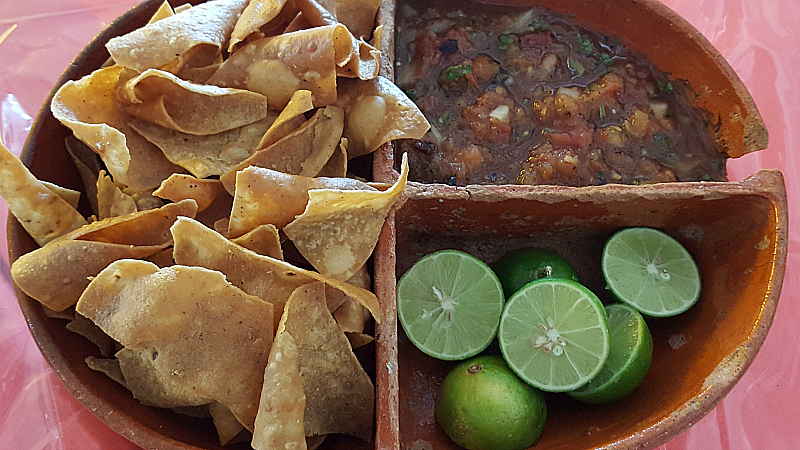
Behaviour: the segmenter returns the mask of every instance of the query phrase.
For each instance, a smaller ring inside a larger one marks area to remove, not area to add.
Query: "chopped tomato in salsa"
[[[619,40],[584,29],[572,20],[542,9],[529,9],[440,1],[433,9],[418,0],[411,0],[398,8],[397,55],[397,83],[418,105],[432,125],[424,139],[399,142],[397,152],[409,152],[412,180],[435,183],[466,184],[549,184],[580,186],[614,183],[634,184],[673,181],[726,180],[726,155],[719,150],[714,137],[712,117],[690,103],[691,87],[652,66],[643,56],[628,49]]]

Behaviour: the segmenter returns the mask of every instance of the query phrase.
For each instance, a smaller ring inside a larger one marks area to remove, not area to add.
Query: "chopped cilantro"
[[[537,17],[530,23],[530,27],[534,29],[532,30],[539,31],[544,31],[549,30],[549,24],[545,19],[541,17]]]
[[[513,38],[505,34],[501,34],[498,38],[499,43],[498,47],[500,51],[505,51],[510,49],[514,41]]]
[[[584,39],[579,33],[577,36],[577,42],[579,46],[581,51],[585,54],[589,55],[595,52],[594,44],[588,39]]]
[[[600,101],[599,110],[599,116],[601,120],[605,120],[607,117],[605,109],[604,101],[602,100]]]
[[[448,81],[452,81],[457,78],[462,77],[473,72],[473,68],[471,64],[462,64],[460,65],[455,65],[445,68],[444,73]]]
[[[413,101],[417,99],[417,94],[415,90],[413,89],[407,89],[403,91],[409,99]]]
[[[674,88],[673,84],[669,81],[664,82],[659,80],[658,85],[659,91],[663,94],[669,94],[673,93],[674,89]]]
[[[437,118],[438,123],[448,126],[452,124],[455,120],[455,115],[451,112],[445,112],[440,115],[438,119]]]
[[[606,53],[601,53],[600,55],[600,59],[606,68],[611,68],[614,64],[614,59]]]
[[[577,60],[571,57],[570,57],[567,62],[570,69],[578,74],[578,76],[582,76],[585,72],[585,69],[583,65]]]

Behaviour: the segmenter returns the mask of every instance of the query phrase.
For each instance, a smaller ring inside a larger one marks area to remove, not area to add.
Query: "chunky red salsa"
[[[414,0],[398,7],[397,20],[396,82],[425,114],[432,128],[423,139],[400,142],[397,151],[409,153],[411,167],[410,178],[416,181],[455,184],[549,184],[581,186],[615,183],[631,184],[676,181],[726,180],[726,155],[718,150],[712,128],[712,118],[689,103],[690,87],[653,67],[644,56],[627,49],[618,39],[588,31],[569,19],[543,9],[515,9],[493,5],[438,2],[436,7]]]

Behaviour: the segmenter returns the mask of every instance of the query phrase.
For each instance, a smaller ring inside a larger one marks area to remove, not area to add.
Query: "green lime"
[[[611,346],[609,356],[604,366],[597,376],[586,385],[579,389],[568,394],[574,398],[587,403],[596,404],[607,404],[617,401],[630,393],[643,381],[652,361],[653,347],[653,342],[651,334],[644,319],[640,313],[626,304],[617,303],[606,306],[611,342]]]
[[[397,304],[398,318],[410,341],[426,354],[443,360],[460,360],[476,355],[486,348],[493,340],[496,334],[504,302],[502,287],[496,275],[485,263],[466,253],[454,250],[443,250],[425,256],[419,260],[402,276],[397,285]]]
[[[660,317],[674,316],[685,311],[695,304],[700,297],[701,283],[698,267],[689,252],[676,240],[660,230],[643,227],[634,227],[620,230],[610,237],[604,248],[601,261],[601,267],[608,289],[619,300],[632,306],[647,316]]]
[[[455,443],[470,450],[518,450],[530,448],[540,436],[544,427],[547,413],[545,400],[542,392],[526,384],[513,373],[501,357],[490,355],[477,357],[459,364],[448,374],[442,385],[441,393],[435,405],[435,415],[438,422]]]
[[[542,279],[528,284],[510,298],[502,315],[498,335],[501,351],[510,368],[529,384],[546,391],[561,392],[574,390],[588,383],[602,368],[609,354],[610,340],[606,314],[601,302],[589,289],[572,280]]]
[[[577,272],[563,257],[552,251],[539,248],[521,248],[505,254],[491,266],[500,280],[507,298],[511,297],[514,293],[530,282],[544,278],[570,279],[576,282],[580,282]]]

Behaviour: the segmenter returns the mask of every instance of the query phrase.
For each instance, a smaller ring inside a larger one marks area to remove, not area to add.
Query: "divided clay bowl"
[[[439,384],[451,364],[426,358],[405,339],[396,322],[395,282],[419,257],[442,248],[465,250],[490,263],[508,250],[531,245],[556,248],[574,264],[584,282],[605,301],[609,301],[598,269],[602,242],[616,230],[629,225],[659,227],[682,242],[697,260],[703,281],[702,297],[690,311],[676,318],[649,321],[655,344],[653,364],[643,384],[620,403],[605,407],[588,407],[563,396],[548,397],[549,419],[536,449],[619,448],[647,448],[657,446],[697,422],[731,390],[754,358],[770,327],[780,292],[787,250],[787,209],[783,177],[778,171],[760,171],[744,182],[680,183],[643,186],[612,185],[581,188],[502,186],[470,186],[462,188],[411,183],[385,225],[373,259],[376,292],[381,302],[382,323],[376,327],[375,364],[367,371],[375,374],[377,392],[375,441],[369,445],[329,438],[324,448],[434,449],[455,448],[433,419],[433,403]],[[624,44],[647,55],[657,67],[689,82],[698,92],[697,102],[722,121],[717,138],[733,157],[766,147],[767,135],[751,97],[729,66],[698,32],[663,5],[651,0],[519,0],[507,3],[544,6],[560,13],[572,13],[582,25],[612,36],[620,36]],[[65,329],[63,321],[46,318],[39,304],[18,291],[20,306],[45,357],[78,400],[120,434],[146,448],[183,449],[221,449],[211,422],[140,405],[124,388],[84,364],[85,357],[95,352],[91,343]],[[82,184],[62,141],[70,133],[49,114],[49,100],[37,118],[23,153],[23,160],[38,177],[77,190]],[[123,15],[86,47],[57,83],[79,78],[100,67],[107,57],[103,44],[112,37],[123,34],[145,24],[161,0],[149,0]],[[9,248],[12,261],[36,246],[12,217],[8,225]],[[374,154],[373,177],[380,182],[395,179],[392,147],[386,146]],[[395,3],[385,0],[377,20],[393,30]],[[392,77],[392,54],[387,52],[382,73]],[[393,49],[393,33],[384,33],[383,49]],[[246,444],[224,448],[249,448]]]

